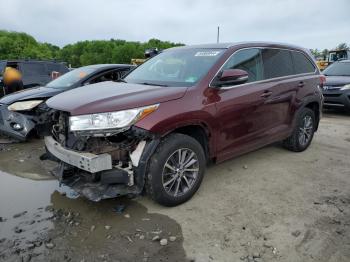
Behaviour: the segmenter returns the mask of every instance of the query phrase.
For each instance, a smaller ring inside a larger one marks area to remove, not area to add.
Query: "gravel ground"
[[[191,201],[174,208],[164,208],[143,197],[131,200],[123,198],[95,203],[82,199],[69,199],[75,195],[59,187],[57,181],[49,180],[48,165],[36,160],[43,150],[41,141],[19,144],[0,145],[0,178],[0,261],[257,261],[322,261],[333,262],[350,261],[350,116],[338,113],[327,113],[323,118],[319,129],[310,148],[302,153],[293,153],[285,150],[278,144],[267,147],[215,166],[210,166],[200,189]],[[115,211],[124,208],[121,214]]]

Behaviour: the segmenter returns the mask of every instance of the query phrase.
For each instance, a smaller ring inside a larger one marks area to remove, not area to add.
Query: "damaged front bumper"
[[[35,122],[33,121],[34,117],[32,116],[26,115],[16,112],[8,110],[8,105],[4,104],[0,104],[0,133],[2,133],[9,136],[21,141],[25,141],[28,135],[35,127]]]
[[[95,173],[103,171],[112,169],[112,160],[111,155],[107,154],[103,154],[97,155],[91,153],[77,152],[63,148],[56,140],[54,140],[52,136],[44,138],[46,147],[49,152],[55,157],[60,160],[70,165],[86,171],[91,173]]]
[[[94,138],[93,142],[87,140],[90,146],[90,150],[79,150],[68,148],[60,143],[53,136],[45,136],[45,142],[47,153],[46,158],[54,160],[60,163],[52,173],[60,182],[69,187],[81,195],[93,201],[100,201],[101,199],[112,198],[124,195],[135,195],[139,194],[143,191],[148,160],[153,153],[159,143],[159,139],[156,136],[148,134],[146,130],[127,130],[129,138],[133,133],[137,134],[136,142],[133,142],[133,147],[126,147],[122,141],[105,144],[105,138]],[[99,150],[95,148],[96,140],[101,139],[101,144]],[[109,144],[113,145],[112,150]],[[97,152],[102,148],[102,152]]]

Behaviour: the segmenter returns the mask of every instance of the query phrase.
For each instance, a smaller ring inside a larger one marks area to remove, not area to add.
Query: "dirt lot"
[[[292,153],[285,150],[279,145],[273,145],[216,166],[210,166],[199,191],[191,201],[176,208],[164,208],[143,197],[131,200],[125,198],[94,203],[80,198],[74,199],[77,195],[60,186],[48,174],[51,166],[36,159],[44,149],[41,141],[19,144],[0,145],[0,240],[0,261],[324,261],[331,262],[350,261],[350,116],[338,113],[325,115],[311,147],[304,153]],[[159,239],[167,239],[166,245],[162,246]],[[124,207],[124,212],[116,212]]]

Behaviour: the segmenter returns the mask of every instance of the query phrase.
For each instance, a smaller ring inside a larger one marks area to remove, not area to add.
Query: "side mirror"
[[[215,84],[218,86],[229,85],[236,85],[246,83],[248,80],[248,74],[246,71],[239,69],[227,69],[222,71],[221,75],[218,76]]]

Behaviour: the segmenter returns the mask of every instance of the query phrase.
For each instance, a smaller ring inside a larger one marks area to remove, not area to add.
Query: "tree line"
[[[35,38],[25,33],[4,31],[6,30],[0,30],[0,60],[7,59],[43,59],[63,61],[72,66],[73,67],[78,67],[86,65],[104,63],[130,63],[132,58],[144,58],[144,51],[149,48],[167,49],[171,47],[183,45],[183,44],[166,41],[162,41],[157,39],[151,39],[147,42],[133,42],[122,40],[118,40],[114,39],[106,40],[80,41],[76,43],[67,45],[61,48],[55,45],[48,43],[41,43],[35,40]]]
[[[143,43],[139,42],[133,42],[115,39],[105,40],[80,41],[76,43],[67,45],[61,48],[55,45],[48,43],[41,43],[35,40],[35,38],[25,33],[15,32],[0,30],[0,60],[7,59],[53,59],[66,62],[73,67],[78,67],[91,64],[108,63],[130,63],[132,58],[144,58],[144,50],[150,48],[166,49],[171,47],[183,45],[183,44],[166,41],[162,41],[157,39],[151,39],[147,42]],[[311,49],[312,54],[317,58],[326,58],[329,51],[328,49],[321,50],[317,49]],[[333,49],[350,49],[349,45],[342,43]]]
[[[311,53],[316,57],[314,58],[319,58],[326,59],[330,50],[326,49],[320,50],[316,48],[317,49],[311,49]],[[348,44],[344,43],[341,43],[331,50],[350,50],[350,46]]]

